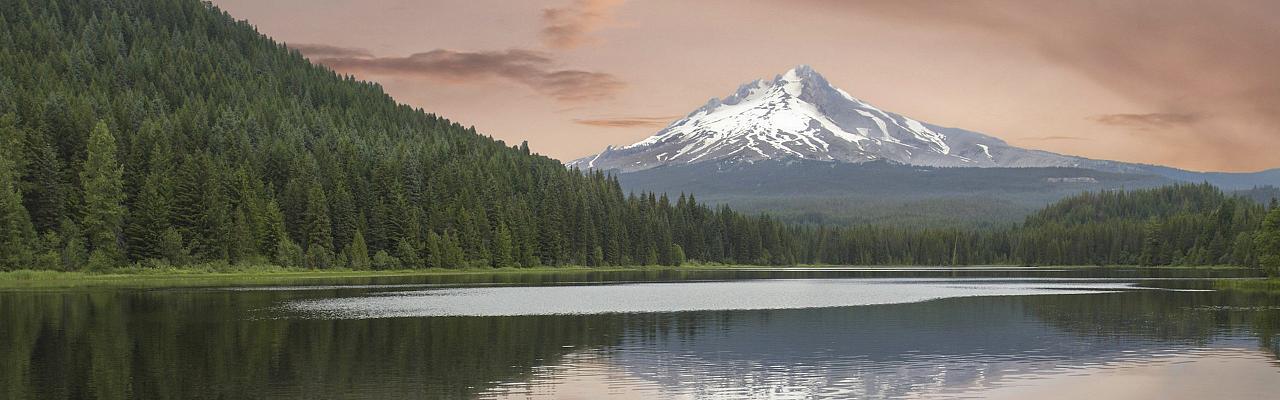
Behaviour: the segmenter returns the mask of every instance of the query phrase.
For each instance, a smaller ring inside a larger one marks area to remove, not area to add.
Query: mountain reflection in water
[[[721,310],[496,316],[449,316],[333,319],[286,307],[291,304],[395,296],[426,290],[468,294],[462,287],[378,286],[395,282],[350,282],[364,287],[317,287],[310,290],[141,289],[88,289],[0,292],[0,398],[452,398],[467,397],[598,398],[602,396],[648,398],[1046,397],[1055,396],[1191,398],[1204,393],[1195,388],[1220,388],[1220,396],[1265,398],[1280,388],[1275,352],[1280,300],[1271,295],[1221,291],[1116,290],[1109,287],[1137,281],[1081,281],[1080,285],[1108,284],[1106,293],[953,297],[908,303],[781,309]],[[906,288],[916,285],[972,286],[973,282],[930,279],[884,283]],[[540,288],[522,287],[516,293],[537,304]],[[764,285],[824,284],[818,281],[754,281]],[[1063,283],[1013,280],[1010,288]],[[702,282],[704,292],[736,281]],[[749,285],[761,294],[784,292]]]

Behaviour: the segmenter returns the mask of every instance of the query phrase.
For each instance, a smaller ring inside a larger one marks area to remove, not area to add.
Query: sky
[[[834,85],[878,107],[935,124],[987,133],[1019,146],[1093,158],[1167,165],[1193,170],[1250,171],[1280,167],[1280,23],[1280,2],[1269,0],[1202,1],[1198,0],[750,0],[213,0],[214,4],[317,62],[364,80],[378,82],[398,101],[425,109],[512,144],[527,140],[534,151],[567,161],[644,139],[713,98],[730,95],[740,84],[777,75],[798,64],[811,65]]]

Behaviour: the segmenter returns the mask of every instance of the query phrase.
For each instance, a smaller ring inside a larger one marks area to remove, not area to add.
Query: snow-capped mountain
[[[797,159],[858,163],[881,160],[910,165],[945,167],[1078,167],[1120,172],[1131,168],[1126,164],[1094,160],[1014,147],[997,138],[974,132],[934,125],[880,109],[835,87],[810,67],[801,65],[769,80],[758,80],[743,85],[734,93],[722,99],[712,99],[705,105],[643,141],[621,148],[609,147],[602,153],[573,161],[568,164],[583,169],[617,170],[631,172],[667,165],[683,165],[710,161],[733,162]]]

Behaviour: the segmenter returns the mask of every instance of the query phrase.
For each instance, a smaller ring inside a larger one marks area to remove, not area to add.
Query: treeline
[[[1260,230],[1266,210],[1262,205],[1248,199],[1227,195],[1210,184],[1185,184],[1152,189],[1086,193],[1062,200],[1028,217],[1024,223],[1010,228],[979,230],[947,229],[916,229],[875,226],[848,228],[816,228],[809,260],[819,263],[844,264],[913,264],[946,265],[996,264],[1079,265],[1226,265],[1257,266],[1268,259],[1272,268],[1280,268],[1273,259],[1259,258],[1280,253],[1280,239],[1266,239],[1276,235],[1280,212],[1273,204],[1267,229]]]
[[[1014,253],[1019,259],[1048,263],[1074,262],[1092,264],[1190,265],[1210,265],[1221,264],[1257,266],[1256,233],[1262,222],[1265,209],[1260,203],[1244,198],[1226,195],[1216,187],[1208,184],[1198,184],[1132,191],[1107,191],[1083,194],[1057,203],[1029,217],[1024,225],[1016,231],[1013,239],[1017,246]]]
[[[625,194],[614,177],[566,169],[557,161],[531,153],[526,145],[510,146],[437,116],[396,103],[378,87],[320,67],[204,2],[193,0],[57,1],[0,0],[0,261],[0,269],[103,269],[123,265],[160,266],[205,263],[269,263],[289,266],[366,269],[681,264],[690,261],[757,264],[972,264],[1005,263],[1068,264],[1257,264],[1279,247],[1257,233],[1264,208],[1203,185],[1082,195],[1045,210],[1014,229],[972,231],[889,227],[810,227],[703,205],[689,195]]]

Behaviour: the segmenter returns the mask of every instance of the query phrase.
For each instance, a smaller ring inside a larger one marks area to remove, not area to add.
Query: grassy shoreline
[[[1233,290],[1245,292],[1262,292],[1267,293],[1280,294],[1280,278],[1272,277],[1263,279],[1223,279],[1215,280],[1213,288],[1220,290]]]
[[[731,268],[727,266],[678,266],[587,267],[577,266],[517,268],[480,268],[446,269],[441,268],[398,270],[356,270],[342,269],[316,270],[275,266],[238,266],[224,269],[191,268],[182,267],[153,269],[149,268],[118,268],[103,272],[73,272],[38,270],[23,270],[0,272],[0,289],[49,288],[63,288],[105,286],[138,286],[155,287],[172,286],[176,287],[214,284],[239,285],[286,283],[304,283],[308,280],[455,275],[513,274],[569,273],[680,270],[686,271]]]
[[[174,287],[212,285],[302,284],[327,279],[399,277],[455,275],[582,273],[642,271],[692,271],[749,269],[898,268],[951,268],[943,266],[878,266],[810,265],[770,266],[712,264],[708,265],[594,267],[576,266],[515,268],[418,269],[414,270],[315,270],[266,265],[231,266],[225,265],[213,265],[155,268],[131,267],[118,268],[103,272],[74,272],[31,270],[0,272],[0,289],[46,289],[105,286]],[[1215,270],[1240,268],[1228,266],[1172,266],[1150,267],[1128,266],[1030,266],[1008,265],[976,265],[953,268],[1012,268],[1047,269],[1080,268],[1207,269]],[[1220,281],[1222,285],[1238,285],[1242,290],[1266,285],[1266,290],[1280,290],[1280,279],[1266,280],[1238,280]],[[1242,283],[1238,282],[1268,282],[1272,283]]]

